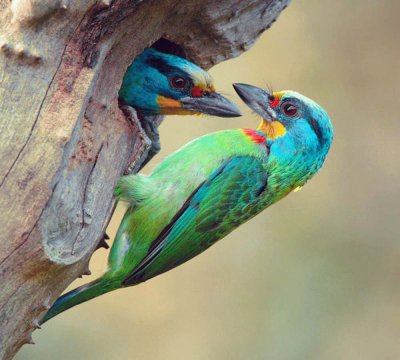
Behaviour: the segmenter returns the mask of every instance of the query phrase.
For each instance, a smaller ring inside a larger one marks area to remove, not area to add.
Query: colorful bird
[[[221,95],[215,92],[213,81],[208,73],[193,63],[183,58],[173,55],[160,52],[152,48],[147,48],[139,55],[127,69],[119,93],[119,99],[124,104],[130,105],[144,115],[151,115],[162,114],[166,115],[175,114],[205,114],[223,117],[234,117],[242,115],[236,106]]]
[[[140,174],[122,177],[115,190],[117,198],[129,202],[129,207],[120,226],[110,253],[108,270],[103,276],[66,294],[59,298],[42,321],[43,322],[71,307],[110,291],[120,288],[138,284],[169,270],[196,256],[264,209],[305,184],[322,166],[333,139],[333,129],[327,113],[316,103],[303,95],[292,91],[269,93],[252,85],[234,84],[237,93],[250,108],[263,118],[257,129],[238,129],[216,132],[196,139],[169,156],[148,176]]]
[[[119,93],[119,100],[129,120],[136,123],[136,127],[140,132],[141,137],[150,139],[151,145],[148,155],[128,171],[139,170],[160,150],[158,127],[158,122],[154,122],[152,115],[180,115],[205,114],[223,117],[236,117],[241,115],[239,109],[231,102],[215,91],[213,80],[208,73],[193,63],[179,56],[164,53],[152,48],[147,48],[139,55],[134,60],[125,73]],[[139,121],[131,113],[131,106],[141,115]]]

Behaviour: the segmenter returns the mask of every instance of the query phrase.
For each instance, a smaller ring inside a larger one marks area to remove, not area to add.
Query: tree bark
[[[144,158],[148,145],[136,127],[131,124],[118,106],[117,95],[125,70],[137,54],[160,38],[167,39],[180,47],[188,58],[205,68],[246,51],[263,31],[270,27],[289,0],[184,0],[180,1],[132,0],[72,1],[66,0],[0,0],[0,284],[0,359],[11,359],[23,344],[31,342],[31,333],[37,326],[38,321],[56,298],[73,280],[86,271],[88,262],[102,236],[114,209],[113,188],[118,178],[132,162],[137,166]]]

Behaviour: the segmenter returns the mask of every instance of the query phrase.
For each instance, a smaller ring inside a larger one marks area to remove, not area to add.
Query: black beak
[[[239,83],[236,83],[232,85],[239,96],[250,108],[264,119],[272,122],[273,115],[269,105],[271,94],[260,88],[251,85]]]
[[[234,104],[218,93],[213,92],[208,95],[200,97],[187,97],[180,99],[183,108],[197,113],[201,113],[211,115],[222,117],[236,117],[241,116],[240,110]]]

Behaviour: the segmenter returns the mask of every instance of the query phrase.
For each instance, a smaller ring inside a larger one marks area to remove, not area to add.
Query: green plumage
[[[140,283],[171,269],[199,254],[243,223],[306,182],[322,165],[332,140],[332,128],[325,112],[314,102],[294,92],[285,92],[286,99],[292,98],[302,103],[301,113],[296,121],[286,122],[284,116],[279,116],[278,110],[273,110],[288,130],[284,135],[270,140],[264,132],[248,129],[236,129],[217,132],[196,139],[168,157],[149,175],[131,175],[120,179],[115,191],[117,198],[129,202],[129,207],[121,223],[109,257],[108,270],[101,278],[60,298],[46,316],[44,321],[72,306],[111,290]],[[311,123],[308,117],[316,119],[317,123]]]

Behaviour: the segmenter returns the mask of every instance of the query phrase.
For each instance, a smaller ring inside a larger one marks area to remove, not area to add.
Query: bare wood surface
[[[162,36],[181,47],[188,58],[206,68],[246,51],[263,31],[272,24],[289,0],[186,0],[182,1],[130,0],[77,1],[61,0],[0,0],[0,276],[0,359],[10,359],[23,344],[31,341],[30,333],[37,327],[37,322],[60,293],[77,277],[86,271],[89,259],[96,247],[111,216],[114,207],[113,188],[118,178],[133,162],[142,162],[141,154],[146,152],[144,139],[118,107],[117,94],[125,70],[135,56]]]

